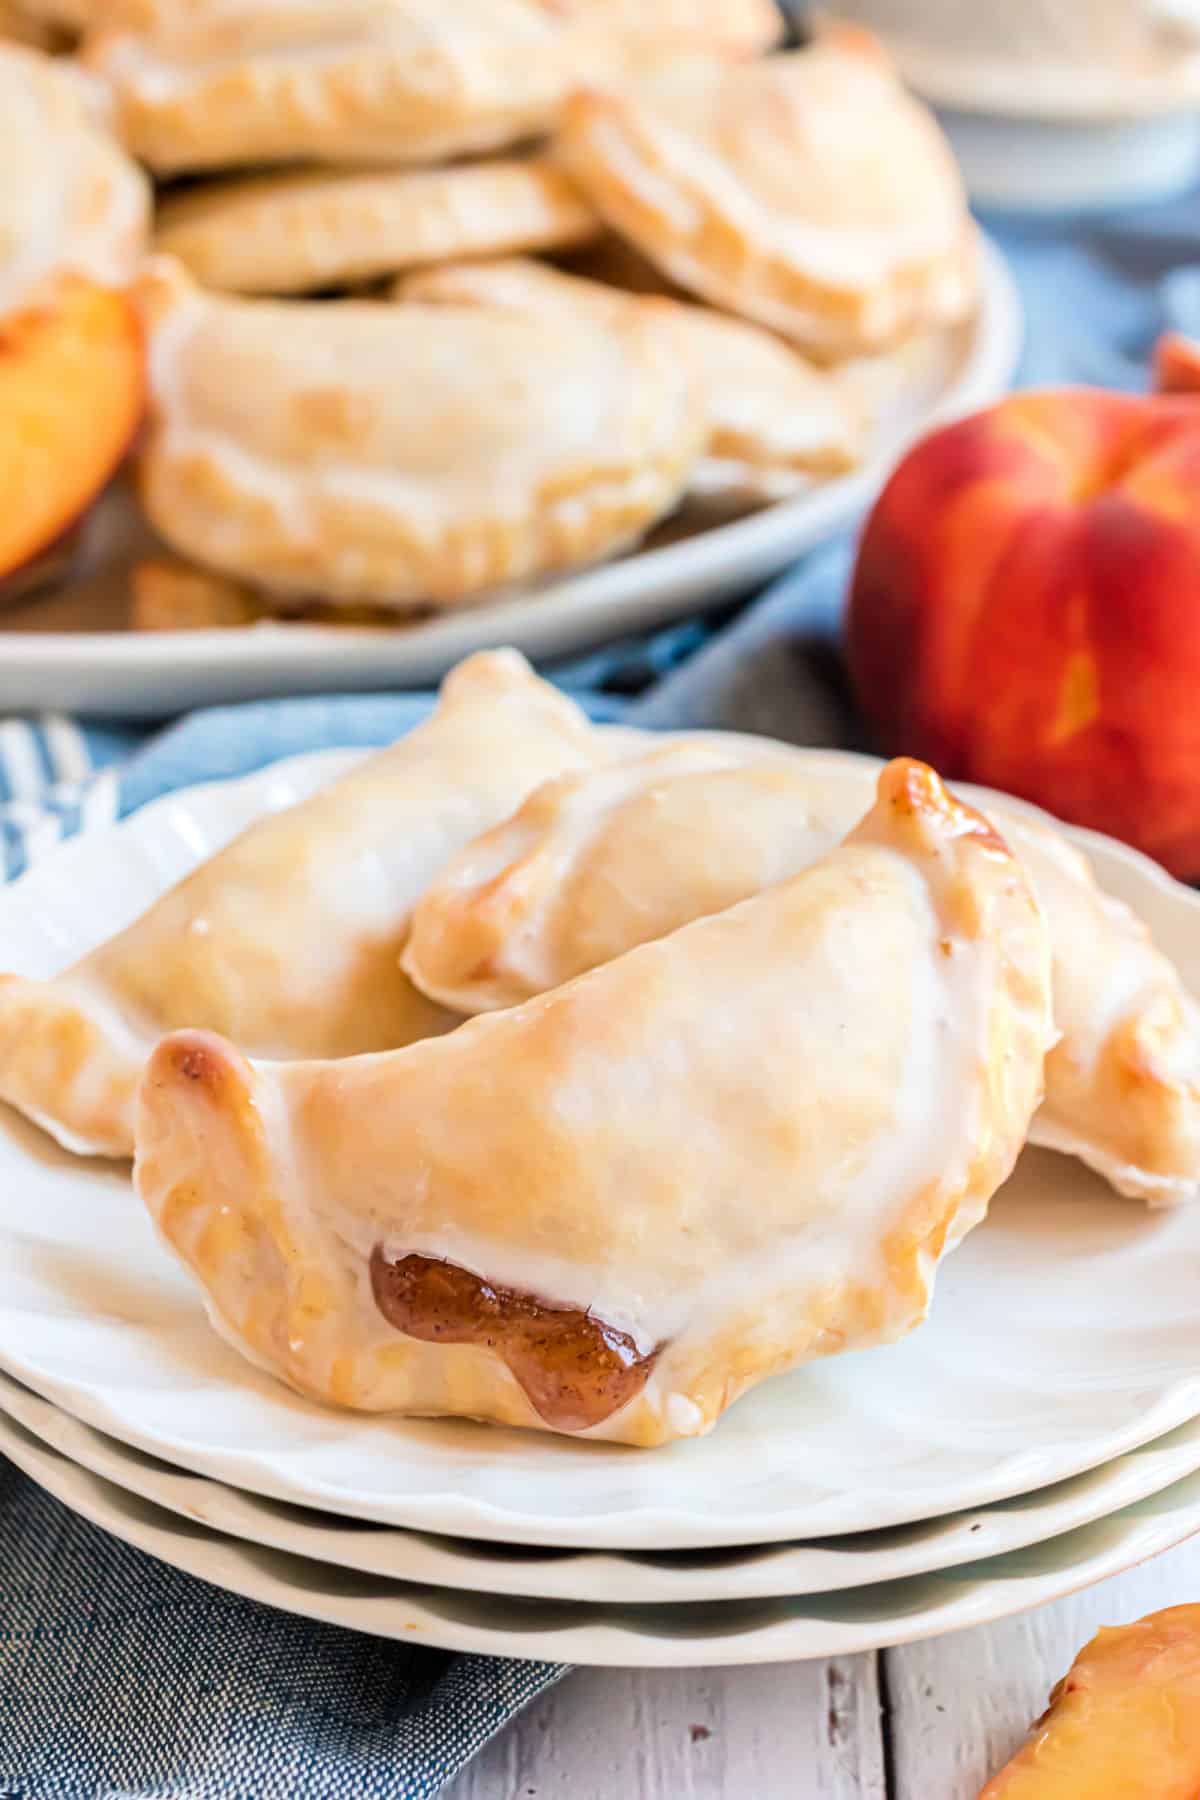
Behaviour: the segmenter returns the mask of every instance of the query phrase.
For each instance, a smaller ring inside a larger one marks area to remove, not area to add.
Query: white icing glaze
[[[417,984],[457,1011],[474,1011],[513,1004],[663,930],[726,903],[803,867],[832,847],[869,791],[870,781],[832,784],[781,746],[761,760],[787,772],[776,790],[755,775],[755,751],[722,744],[700,746],[735,775],[710,776],[686,740],[608,776],[570,777],[532,796],[518,815],[452,861],[417,910],[404,961]],[[1126,1192],[1186,1199],[1200,1184],[1200,1013],[1140,922],[1120,900],[1100,893],[1085,858],[1050,825],[1001,808],[992,815],[1016,853],[1024,858],[1050,923],[1055,963],[1056,1053],[1050,1064],[1038,1139],[1079,1155]],[[665,794],[656,834],[647,800]],[[1136,1079],[1122,1091],[1123,1069]],[[1161,1163],[1141,1167],[1153,1150]]]
[[[96,124],[86,85],[73,78],[68,66],[32,52],[0,44],[0,104],[6,119],[3,167],[0,171],[0,315],[21,309],[51,277],[73,272],[112,286],[129,281],[143,250],[148,229],[149,189],[145,178]]]
[[[925,1262],[926,1301],[915,1314],[911,1296],[890,1291],[881,1246],[915,1196],[948,1168],[965,1168],[982,1129],[978,1082],[1003,947],[953,932],[927,888],[927,871],[882,850],[899,866],[894,872],[909,889],[914,927],[906,995],[910,1008],[909,1048],[889,1120],[856,1155],[856,1166],[828,1168],[828,1191],[812,1197],[823,1224],[806,1234],[760,1245],[735,1263],[720,1262],[699,1291],[680,1292],[651,1261],[642,1270],[589,1263],[575,1251],[509,1246],[477,1237],[460,1220],[446,1219],[438,1229],[402,1229],[395,1221],[421,1202],[427,1178],[419,1166],[377,1169],[378,1199],[354,1192],[354,1208],[344,1208],[327,1185],[327,1145],[302,1144],[292,1126],[317,1075],[308,1066],[271,1068],[258,1096],[287,1233],[297,1241],[321,1244],[317,1262],[358,1293],[358,1305],[372,1305],[363,1273],[377,1245],[391,1261],[413,1254],[450,1262],[491,1283],[527,1292],[552,1304],[586,1310],[631,1337],[642,1355],[662,1344],[679,1350],[720,1332],[728,1321],[780,1291],[798,1297],[850,1279],[879,1284],[886,1299],[877,1339],[900,1336],[923,1316],[934,1281],[934,1255]],[[689,1396],[670,1385],[674,1357],[665,1357],[649,1377],[646,1393],[680,1434],[703,1423]],[[561,1086],[556,1098],[574,1126],[586,1130],[601,1093]],[[614,802],[629,778],[615,769],[603,782]],[[357,1058],[346,1079],[355,1081],[369,1063],[386,1068],[390,1058]],[[979,1219],[979,1207],[954,1221],[954,1241]],[[331,1342],[316,1353],[328,1367],[337,1347]],[[709,752],[688,752],[696,766],[709,759]],[[377,1325],[376,1340],[387,1342],[387,1329]],[[381,1216],[395,1223],[380,1236]],[[403,1066],[394,1066],[394,1078],[403,1083]]]
[[[547,335],[539,323],[514,313],[466,308],[230,300],[191,288],[165,257],[148,283],[154,416],[143,464],[142,496],[154,524],[178,550],[272,590],[388,604],[452,603],[482,588],[611,552],[637,536],[675,502],[702,447],[704,422],[699,397],[685,370],[665,362],[651,330],[633,316],[621,331],[603,331],[581,317]],[[255,405],[242,400],[253,376]]]

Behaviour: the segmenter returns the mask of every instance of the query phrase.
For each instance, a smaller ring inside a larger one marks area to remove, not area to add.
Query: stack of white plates
[[[444,1647],[597,1664],[688,1665],[790,1660],[886,1646],[998,1618],[1112,1574],[1200,1530],[1200,1208],[1156,1215],[1114,1196],[1072,1161],[1029,1151],[986,1222],[943,1267],[932,1321],[899,1345],[822,1362],[755,1390],[706,1439],[651,1452],[452,1422],[391,1421],[338,1413],[306,1402],[247,1365],[212,1334],[193,1286],[160,1246],[121,1166],[75,1160],[7,1113],[0,1130],[0,1450],[71,1508],[164,1560],[233,1591],[331,1623]],[[54,853],[0,899],[3,961],[32,974],[48,973],[116,929],[201,856],[265,809],[286,804],[345,768],[350,753],[332,752],[285,762],[245,780],[189,790]],[[1135,905],[1200,989],[1200,901],[1126,848],[1079,833],[1105,885]],[[856,759],[818,753],[829,780],[861,778]]]

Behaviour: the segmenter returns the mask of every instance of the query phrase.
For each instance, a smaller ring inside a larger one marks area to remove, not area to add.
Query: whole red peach
[[[1200,399],[1079,389],[1023,393],[925,438],[901,462],[878,501],[864,531],[852,586],[847,627],[849,664],[860,702],[884,749],[926,759],[948,776],[977,781],[1028,798],[1063,818],[1111,833],[1143,849],[1184,878],[1200,877]]]
[[[1153,370],[1155,391],[1159,393],[1194,393],[1200,390],[1200,343],[1182,334],[1170,332],[1160,336],[1154,347]]]

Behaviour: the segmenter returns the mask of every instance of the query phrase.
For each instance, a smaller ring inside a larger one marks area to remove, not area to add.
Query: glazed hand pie
[[[869,783],[831,782],[781,748],[773,755],[685,740],[614,769],[556,780],[535,791],[515,815],[463,850],[432,884],[415,913],[404,965],[421,990],[464,1013],[514,1005],[686,922],[729,905],[808,865],[840,837]],[[1123,1192],[1162,1204],[1193,1198],[1200,1179],[1200,1014],[1177,974],[1130,909],[1098,888],[1089,864],[1058,830],[1023,813],[997,809],[991,817],[1028,868],[1047,918],[1053,954],[1055,1022],[1060,1036],[1046,1063],[1046,1099],[1030,1133],[1036,1142],[1077,1155]]]
[[[975,240],[956,163],[932,116],[903,90],[883,54],[865,34],[843,32],[807,49],[748,64],[690,63],[674,75],[618,89],[598,85],[575,92],[561,116],[558,146],[570,173],[604,220],[683,288],[785,334],[813,352],[832,359],[881,348],[919,328],[958,320],[970,310],[975,290]]]
[[[362,1410],[467,1416],[648,1446],[704,1432],[746,1387],[804,1360],[901,1336],[925,1316],[940,1254],[977,1221],[1016,1157],[1038,1097],[1050,1023],[1046,925],[1020,868],[988,825],[919,764],[897,763],[882,776],[877,804],[844,845],[808,871],[718,915],[692,923],[526,1005],[469,1021],[444,1038],[352,1062],[253,1066],[235,1047],[207,1033],[176,1033],[157,1047],[140,1091],[135,1182],[161,1232],[202,1284],[219,1328],[251,1358],[311,1396]]]
[[[998,824],[1029,868],[1050,924],[1055,953],[1055,1014],[1061,1037],[1047,1063],[1047,1100],[1030,1133],[1036,1143],[1080,1157],[1121,1192],[1161,1206],[1195,1199],[1200,1181],[1200,1011],[1168,958],[1157,949],[1145,924],[1122,901],[1101,891],[1086,858],[1059,832],[1024,815],[996,813]]]
[[[67,63],[11,44],[0,44],[0,108],[6,120],[4,160],[0,172],[0,314],[22,307],[44,284],[67,273],[119,287],[130,279],[143,252],[148,232],[150,197],[145,177],[94,121],[85,85]]]
[[[239,628],[285,619],[292,623],[403,628],[395,613],[381,608],[342,606],[335,607],[315,601],[302,603],[273,601],[251,585],[175,559],[157,558],[135,563],[128,574],[127,625],[136,631],[188,631]]]
[[[159,173],[298,160],[340,162],[430,161],[500,147],[546,128],[570,79],[562,28],[533,0],[277,0],[231,0],[191,6],[179,0],[145,0],[145,4],[118,6],[116,27],[94,37],[87,58],[113,86],[121,132],[132,151]]]
[[[398,1045],[446,1028],[452,1019],[414,990],[397,965],[412,906],[434,873],[469,837],[509,811],[542,779],[600,754],[603,742],[573,703],[536,677],[514,652],[472,657],[447,679],[437,710],[427,722],[314,797],[260,820],[157,901],[140,919],[52,981],[0,978],[0,1096],[77,1151],[123,1156],[133,1149],[133,1097],[145,1058],[161,1034],[187,1023],[229,1032],[256,1054],[275,1057],[339,1056]]]
[[[815,776],[785,755],[747,762],[731,751],[693,739],[658,747],[651,738],[646,752],[601,772],[565,773],[534,790],[516,813],[462,849],[433,880],[414,913],[403,964],[419,989],[466,1015],[514,1006],[704,916],[722,911],[809,866],[839,842],[861,806],[857,786],[848,804],[844,789],[826,790]]]
[[[754,55],[773,48],[782,37],[783,19],[775,0],[655,0],[649,5],[646,0],[542,0],[543,5],[560,17],[625,36],[650,34],[677,39],[683,45],[693,42],[711,54],[715,50],[733,54]]]
[[[141,464],[140,492],[147,515],[164,540],[181,554],[279,594],[355,603],[449,605],[467,596],[601,558],[630,544],[678,501],[702,446],[700,401],[687,371],[661,357],[658,335],[638,318],[605,332],[582,320],[548,334],[541,323],[496,310],[236,300],[196,289],[166,257],[143,285],[150,322],[151,419]]]
[[[708,489],[725,485],[743,490],[790,478],[831,475],[846,471],[862,458],[863,418],[835,377],[808,364],[793,348],[757,326],[708,309],[667,298],[644,297],[561,272],[532,259],[514,258],[494,263],[470,262],[427,270],[402,278],[394,291],[398,298],[433,303],[477,304],[511,309],[552,323],[584,317],[606,328],[638,315],[661,331],[664,356],[686,356],[693,368],[708,414],[707,460],[696,476]]]
[[[545,156],[460,165],[432,171],[305,172],[227,182],[194,189],[162,203],[157,220],[157,247],[178,257],[202,285],[239,292],[288,294],[349,285],[413,266],[465,256],[480,257],[518,249],[559,248],[582,243],[597,233],[597,220],[555,164]]]
[[[669,66],[701,43],[703,32],[631,23],[640,9],[630,0],[416,0],[134,0],[110,0],[102,27],[87,44],[86,59],[112,87],[122,136],[134,152],[158,173],[290,162],[382,164],[435,162],[512,145],[550,130],[566,95],[581,78],[613,80]],[[719,33],[709,49],[721,53],[730,47]],[[690,9],[676,4],[671,15],[676,21]]]

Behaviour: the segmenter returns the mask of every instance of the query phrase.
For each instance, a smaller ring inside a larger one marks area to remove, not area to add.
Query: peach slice
[[[1154,346],[1153,370],[1155,391],[1164,394],[1200,393],[1200,343],[1182,334],[1171,332],[1161,335]]]
[[[1050,1708],[1018,1756],[985,1787],[978,1800],[1195,1800],[1200,1793],[1200,1604],[1177,1606],[1123,1627],[1103,1630],[1081,1651],[1071,1669],[1052,1694]]]
[[[142,329],[134,305],[126,294],[68,275],[36,302],[0,322],[0,577],[20,568],[57,539],[82,515],[115,471],[132,440],[141,417],[145,398],[145,359]]]

